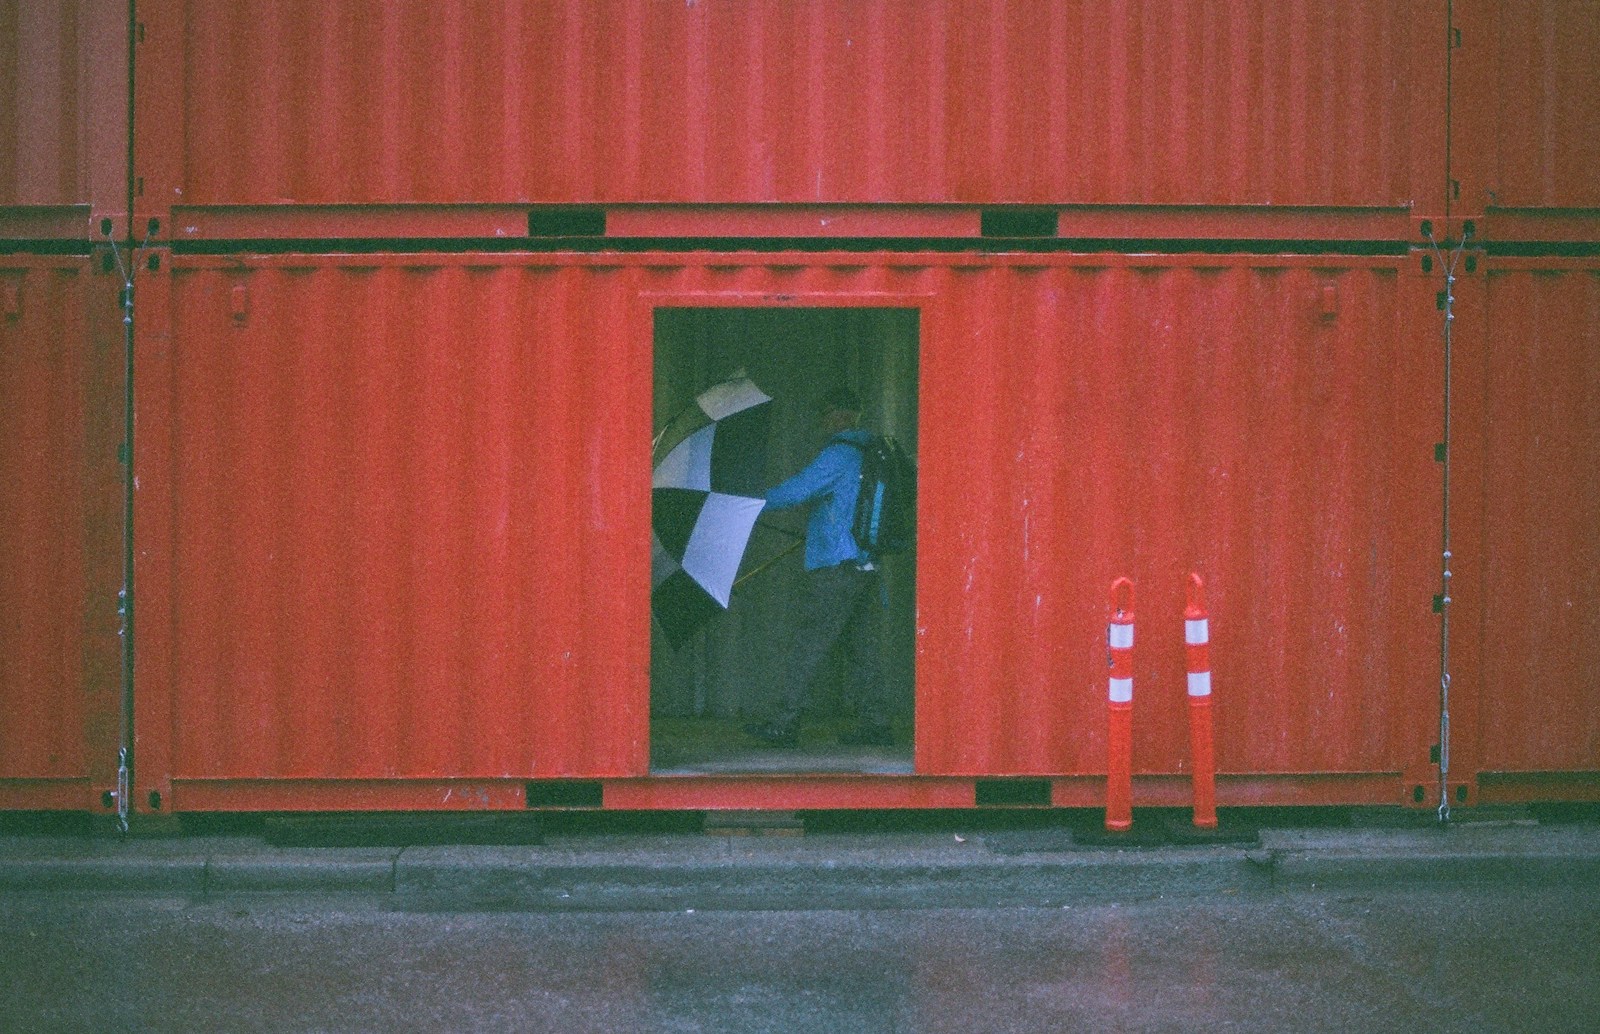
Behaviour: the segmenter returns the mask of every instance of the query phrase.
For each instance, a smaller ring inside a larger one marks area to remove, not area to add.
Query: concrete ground
[[[1426,815],[1401,813],[1379,822],[1255,827],[1237,813],[1224,813],[1224,824],[1242,835],[1237,842],[1185,843],[1166,834],[1187,830],[1182,816],[1139,812],[1131,839],[1107,842],[1094,813],[978,811],[934,814],[916,822],[895,814],[812,815],[802,836],[709,836],[694,815],[664,826],[661,818],[596,814],[588,825],[555,819],[542,832],[525,825],[528,815],[461,819],[462,826],[415,824],[416,817],[336,817],[330,838],[314,826],[221,827],[204,834],[125,838],[48,834],[0,836],[0,892],[57,891],[176,894],[204,898],[243,893],[362,893],[383,896],[402,907],[443,909],[592,910],[761,909],[782,910],[1052,906],[1083,901],[1343,887],[1384,888],[1446,884],[1600,885],[1600,821],[1541,822],[1523,813],[1471,817],[1443,829],[1426,824]]]
[[[0,1031],[1033,1031],[1590,1031],[1600,1027],[1600,811],[1586,807],[1461,811],[1447,828],[1409,811],[1224,812],[1231,840],[1185,843],[1183,815],[1137,812],[1134,838],[1105,842],[1096,814],[1006,809],[942,813],[820,813],[795,821],[701,824],[701,815],[471,816],[189,818],[177,835],[118,837],[8,817],[0,828]]]
[[[1225,891],[994,909],[584,912],[414,908],[392,895],[133,895],[15,892],[0,897],[0,1029],[19,1032],[230,1031],[830,1032],[1263,1031],[1393,1032],[1594,1031],[1600,1011],[1600,900],[1590,887],[1539,886],[1510,882],[1349,890]]]
[[[838,735],[853,728],[853,720],[809,721],[802,726],[797,748],[770,748],[742,733],[743,721],[709,718],[659,718],[651,721],[651,773],[664,776],[699,775],[806,773],[859,773],[883,775],[909,775],[914,771],[911,727],[907,719],[896,722],[894,745],[879,747],[844,746],[837,742]]]

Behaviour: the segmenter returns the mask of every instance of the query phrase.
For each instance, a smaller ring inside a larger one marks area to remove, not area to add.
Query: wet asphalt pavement
[[[773,1032],[1312,1031],[1592,1031],[1600,1029],[1600,898],[1583,888],[1484,887],[1328,894],[1315,891],[1163,898],[1043,909],[569,913],[404,911],[377,897],[238,896],[211,900],[17,893],[0,901],[0,1031],[373,1031]]]

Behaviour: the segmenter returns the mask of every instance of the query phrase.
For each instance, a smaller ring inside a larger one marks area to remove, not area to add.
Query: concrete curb
[[[1375,856],[1369,853],[1353,854],[1292,852],[1273,858],[1273,885],[1279,888],[1370,887],[1388,885],[1453,884],[1543,885],[1600,882],[1600,858],[1518,854],[1430,855]]]
[[[1600,884],[1600,826],[1532,827],[1527,825],[1444,830],[1264,830],[1259,847],[1074,848],[1068,838],[1041,838],[1038,849],[947,834],[862,834],[751,838],[663,835],[570,837],[538,846],[462,846],[391,848],[280,848],[252,838],[105,841],[67,838],[0,838],[0,889],[10,892],[159,893],[201,896],[265,893],[370,895],[411,910],[515,909],[519,910],[848,909],[939,907],[1056,907],[1076,901],[1362,887],[1375,889],[1433,884]]]
[[[0,890],[22,891],[139,892],[198,893],[205,891],[206,861],[203,856],[183,857],[142,857],[136,854],[121,856],[113,855],[72,858],[0,858]]]

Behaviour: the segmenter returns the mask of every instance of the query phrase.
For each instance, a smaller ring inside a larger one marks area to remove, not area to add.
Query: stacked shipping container
[[[122,281],[106,271],[113,256],[94,244],[126,236],[128,204],[129,48],[127,5],[116,0],[63,0],[47,3],[0,0],[0,485],[0,757],[0,808],[99,809],[103,790],[115,787],[123,708],[119,596],[123,581],[123,480],[118,457],[126,405],[124,335],[117,297]]]
[[[1141,581],[1136,801],[1186,801],[1180,624],[1182,575],[1204,571],[1212,593],[1221,803],[1436,802],[1440,619],[1428,605],[1440,584],[1443,273],[1424,251],[1424,234],[1499,239],[1600,240],[1586,164],[1596,72],[1561,40],[1595,30],[1597,3],[1421,3],[1086,5],[976,0],[660,5],[645,3],[238,5],[150,1],[133,7],[133,236],[154,242],[138,264],[136,339],[137,806],[141,809],[523,807],[530,779],[597,779],[604,807],[970,806],[978,777],[1040,777],[1057,805],[1095,805],[1103,792],[1104,586],[1124,572]],[[679,305],[907,307],[919,313],[921,510],[917,576],[916,746],[912,775],[662,776],[649,774],[648,454],[653,310]],[[1596,592],[1577,577],[1600,506],[1593,492],[1596,274],[1592,259],[1521,259],[1471,252],[1456,289],[1452,800],[1587,796],[1598,791]],[[1559,729],[1519,719],[1536,687],[1557,710]],[[11,806],[46,806],[8,768]],[[31,714],[44,705],[7,683]]]
[[[0,1],[0,241],[81,241],[125,236],[128,205],[129,52],[127,4],[118,0]]]
[[[1589,0],[1545,0],[1526,4],[1502,1],[1453,5],[1450,201],[1457,225],[1470,224],[1487,250],[1474,269],[1469,260],[1456,287],[1459,367],[1455,400],[1464,503],[1452,511],[1461,533],[1456,591],[1462,656],[1456,685],[1455,766],[1475,773],[1483,800],[1593,799],[1600,794],[1600,656],[1594,644],[1600,597],[1593,583],[1595,528],[1600,527],[1599,398],[1600,327],[1594,320],[1600,263],[1600,186],[1593,175],[1600,122],[1600,73],[1591,57],[1600,38],[1600,4]]]

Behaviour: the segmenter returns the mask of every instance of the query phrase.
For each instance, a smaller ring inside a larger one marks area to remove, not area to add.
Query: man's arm
[[[845,450],[850,447],[834,443],[826,447],[806,468],[768,491],[765,500],[768,508],[778,510],[796,507],[818,499],[832,492],[845,470]]]

